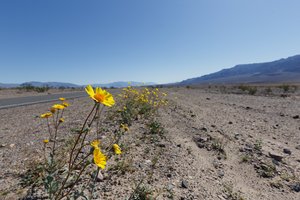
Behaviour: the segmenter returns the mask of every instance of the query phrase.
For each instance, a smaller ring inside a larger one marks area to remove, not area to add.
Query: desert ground
[[[156,118],[163,128],[163,133],[158,136],[149,135],[142,119],[137,118],[131,125],[124,141],[128,145],[121,157],[123,165],[117,169],[108,167],[101,172],[101,176],[97,182],[95,199],[130,199],[131,195],[139,185],[147,191],[147,196],[143,199],[162,199],[199,200],[205,199],[212,200],[243,200],[300,200],[300,98],[299,89],[289,93],[280,91],[275,95],[258,93],[253,95],[243,92],[237,93],[234,89],[214,88],[180,87],[178,88],[162,88],[168,95],[169,104],[159,109]],[[33,105],[0,110],[0,199],[8,200],[21,199],[40,199],[44,194],[38,189],[33,192],[29,184],[24,184],[24,178],[30,169],[34,169],[35,165],[43,159],[43,141],[47,135],[47,126],[38,116],[53,104],[51,103]],[[61,131],[67,136],[71,134],[69,129],[82,123],[86,114],[91,107],[90,98],[86,97],[69,100],[70,105],[65,112],[65,121]],[[112,94],[117,94],[120,90],[113,90]],[[5,99],[5,94],[0,95]]]

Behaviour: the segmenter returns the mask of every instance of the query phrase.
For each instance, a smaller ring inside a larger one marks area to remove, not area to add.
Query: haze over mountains
[[[217,72],[206,75],[199,77],[188,79],[174,84],[177,85],[185,85],[208,84],[226,84],[249,83],[300,83],[300,55],[296,55],[291,57],[270,62],[247,64],[243,64],[237,65],[231,68],[221,70]],[[20,84],[14,84],[16,83],[8,84],[0,83],[0,88],[7,88],[18,87],[22,85],[27,84],[37,87],[41,87],[46,86],[58,88],[61,87],[69,88],[73,88],[84,87],[84,85],[78,85],[70,83],[56,82],[37,82],[33,81]],[[128,86],[129,82],[124,81],[119,81],[111,83],[103,84],[92,84],[93,86],[104,87],[115,87],[119,88]],[[131,87],[132,86],[151,85],[156,85],[156,83],[150,82],[145,83],[139,82],[130,82]]]
[[[64,87],[65,88],[75,88],[84,87],[87,85],[79,85],[71,83],[57,82],[44,82],[30,81],[32,82],[27,82],[20,84],[12,84],[0,83],[0,87],[3,88],[10,88],[22,86],[26,85],[30,85],[36,87],[44,87],[46,86],[54,88]],[[139,82],[135,82],[117,81],[119,82],[115,82],[103,84],[92,84],[93,86],[100,87],[114,87],[118,88],[122,87],[126,87],[130,84],[132,86],[150,85],[154,85],[156,83],[150,82],[145,82],[147,83]]]
[[[291,57],[270,62],[237,65],[231,68],[226,69],[213,73],[199,77],[188,79],[178,83],[179,85],[202,84],[219,84],[250,83],[271,83],[294,82],[300,82],[300,55],[296,55]]]

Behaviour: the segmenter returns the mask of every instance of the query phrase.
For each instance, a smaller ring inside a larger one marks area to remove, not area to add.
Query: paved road
[[[29,105],[33,104],[49,102],[58,100],[58,98],[63,97],[69,99],[77,98],[87,96],[86,92],[82,91],[84,92],[73,92],[69,93],[51,94],[39,96],[34,96],[20,97],[4,99],[0,99],[0,109],[15,107],[20,106]]]

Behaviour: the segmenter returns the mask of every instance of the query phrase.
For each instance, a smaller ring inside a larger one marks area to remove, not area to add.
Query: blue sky
[[[163,83],[174,82],[189,78],[196,77],[222,69],[231,67],[237,64],[270,61],[294,55],[300,53],[300,0],[145,0],[88,0],[0,0],[0,83],[21,83],[27,81],[53,81],[70,82],[79,84],[98,83],[106,83],[116,81],[135,81]]]

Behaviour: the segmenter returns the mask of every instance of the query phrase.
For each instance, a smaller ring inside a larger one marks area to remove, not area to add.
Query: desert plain
[[[183,87],[161,88],[163,92],[167,93],[168,105],[159,108],[156,118],[163,128],[163,133],[159,136],[148,135],[143,119],[137,118],[130,127],[124,142],[128,145],[122,156],[122,166],[117,169],[108,167],[102,171],[96,186],[94,199],[116,200],[121,199],[130,199],[137,186],[143,187],[147,194],[144,199],[217,200],[243,200],[300,200],[300,91],[296,88],[291,91],[284,91],[279,88],[267,92],[259,92],[251,94],[232,87],[208,86],[210,87]],[[29,171],[34,169],[35,165],[43,159],[43,141],[47,136],[47,127],[43,120],[39,118],[40,114],[45,112],[53,103],[52,102],[4,109],[0,109],[0,199],[6,200],[23,199],[47,199],[40,188],[34,189],[27,184]],[[70,129],[82,123],[91,106],[89,97],[83,97],[69,100],[70,105],[65,112],[65,120],[61,132],[61,140],[70,135]],[[15,95],[11,90],[8,96],[2,89],[0,98],[29,95],[25,93]],[[117,95],[120,89],[111,89],[112,94]]]

